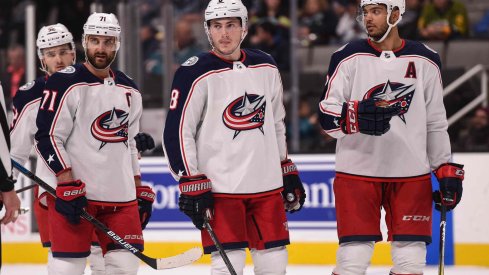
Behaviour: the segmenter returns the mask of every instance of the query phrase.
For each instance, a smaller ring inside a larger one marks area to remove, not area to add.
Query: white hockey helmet
[[[382,38],[378,40],[373,40],[371,37],[370,39],[375,42],[379,43],[383,41],[387,36],[392,28],[398,24],[402,19],[402,15],[404,14],[406,9],[405,0],[361,0],[360,7],[361,8],[362,8],[367,5],[377,5],[381,4],[386,5],[387,11],[387,23],[389,27],[388,29]],[[399,17],[397,21],[391,24],[389,20],[390,20],[391,15],[395,8],[399,9],[400,13]]]
[[[41,65],[41,71],[48,73],[47,67],[43,60],[44,55],[42,50],[45,49],[62,45],[69,44],[73,53],[75,50],[75,46],[73,36],[69,30],[63,24],[57,23],[59,24],[50,25],[42,27],[39,32],[36,40],[37,52]],[[76,64],[76,54],[74,54],[72,64]]]
[[[69,31],[63,24],[58,23],[58,24],[51,25],[42,27],[39,32],[36,40],[37,52],[39,59],[42,59],[43,55],[41,49],[49,48],[66,44],[69,44],[72,50],[75,50],[75,47],[72,34]]]
[[[106,13],[99,13],[93,12],[88,18],[86,22],[83,27],[84,32],[83,35],[83,46],[86,50],[86,43],[85,39],[87,35],[92,35],[109,36],[116,37],[116,50],[117,52],[120,46],[120,42],[121,28],[117,19],[115,15],[111,13],[110,14]]]
[[[204,25],[205,31],[212,46],[212,42],[210,37],[209,28],[209,21],[214,19],[225,18],[240,18],[243,30],[241,42],[244,39],[247,33],[248,15],[247,9],[240,0],[211,0],[205,10],[204,21]]]

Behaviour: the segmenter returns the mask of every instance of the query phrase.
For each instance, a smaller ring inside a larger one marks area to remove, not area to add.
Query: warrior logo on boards
[[[261,96],[254,94],[249,94],[245,92],[245,95],[233,100],[225,109],[223,113],[223,121],[226,126],[227,127],[235,131],[233,138],[236,138],[241,131],[258,129],[264,134],[263,128],[265,116],[266,102],[263,95]]]
[[[415,92],[415,85],[408,85],[387,81],[387,83],[379,84],[372,88],[365,94],[364,99],[371,98],[380,99],[382,103],[386,106],[398,106],[402,109],[399,115],[398,115],[405,124],[406,122],[404,114],[408,112],[411,103]]]
[[[97,117],[93,122],[91,126],[91,132],[94,138],[102,142],[100,146],[99,150],[103,147],[108,143],[116,143],[123,142],[127,147],[128,133],[128,114],[124,111],[119,109],[113,108],[112,110],[105,112]]]

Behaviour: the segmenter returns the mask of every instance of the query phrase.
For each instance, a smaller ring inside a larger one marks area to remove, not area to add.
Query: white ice
[[[161,271],[154,270],[147,266],[141,265],[138,275],[154,275],[158,274],[173,275],[179,275],[210,274],[210,267],[207,265],[193,265],[180,268]],[[17,265],[3,265],[0,274],[5,275],[47,275],[46,265],[33,265],[19,264]],[[332,270],[333,266],[317,265],[290,265],[287,270],[287,275],[323,275],[330,274]],[[445,268],[445,275],[489,275],[489,268],[477,267],[458,267],[450,266]],[[367,273],[367,275],[388,275],[389,271],[389,267],[371,267]],[[437,267],[430,266],[425,272],[424,275],[434,275],[438,274]],[[247,266],[243,275],[253,275],[253,266]],[[85,275],[89,275],[90,272],[88,267]]]

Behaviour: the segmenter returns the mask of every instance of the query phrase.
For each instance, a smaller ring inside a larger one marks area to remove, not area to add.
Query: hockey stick
[[[441,221],[440,219],[440,229],[439,250],[439,258],[438,275],[444,275],[444,271],[445,251],[445,246],[446,226],[446,205],[445,207],[442,203],[440,206]]]
[[[128,243],[121,237],[111,230],[106,226],[83,209],[80,216],[92,224],[98,229],[104,233],[116,243],[117,243],[123,248],[129,251],[145,263],[155,269],[159,270],[180,267],[192,263],[202,257],[202,250],[196,247],[190,249],[183,253],[171,257],[163,258],[152,258],[143,254],[140,250]],[[56,193],[55,189],[28,170],[12,159],[13,166],[30,179],[46,190],[51,195],[56,198]]]
[[[25,191],[31,189],[37,185],[35,184],[31,184],[33,185],[26,186],[21,188],[17,190],[16,189],[16,193],[20,193]]]
[[[237,275],[237,274],[228,257],[222,245],[218,239],[209,222],[209,218],[207,218],[211,215],[205,215],[204,220],[204,227],[207,231],[215,245],[219,253],[223,259],[225,263],[225,264],[229,271],[231,275]]]

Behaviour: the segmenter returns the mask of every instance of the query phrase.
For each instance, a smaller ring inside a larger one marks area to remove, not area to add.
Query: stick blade
[[[157,259],[156,269],[160,270],[164,269],[168,269],[175,268],[187,265],[192,263],[198,260],[202,257],[202,249],[195,247],[188,250],[183,253],[170,257]]]

